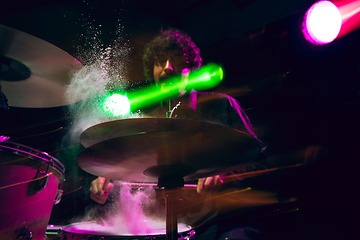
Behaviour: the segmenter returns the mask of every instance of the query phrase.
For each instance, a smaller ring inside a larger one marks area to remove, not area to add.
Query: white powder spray
[[[70,83],[67,88],[66,97],[70,102],[77,102],[68,106],[68,114],[73,121],[71,130],[71,138],[73,142],[78,141],[79,136],[85,129],[96,124],[116,119],[115,117],[111,117],[101,110],[101,101],[111,92],[117,91],[122,92],[130,85],[130,81],[126,78],[128,69],[131,63],[129,59],[129,55],[132,50],[129,46],[130,45],[126,37],[124,26],[119,21],[114,34],[114,40],[109,44],[103,44],[101,25],[94,26],[94,21],[89,20],[90,16],[81,19],[85,32],[79,36],[84,44],[77,47],[77,53],[75,56],[83,65],[83,68],[74,70]],[[126,117],[138,117],[137,113]]]
[[[82,222],[81,230],[100,232],[103,234],[112,235],[150,235],[154,233],[158,233],[165,234],[166,229],[165,216],[164,199],[156,193],[156,191],[151,187],[132,188],[128,183],[118,181],[114,181],[115,187],[112,193],[112,197],[106,205],[98,205],[94,208],[89,210],[87,214],[84,218],[78,220],[77,222]],[[102,212],[101,217],[96,216],[95,212]],[[78,227],[80,231],[80,225]]]
[[[80,35],[86,44],[78,47],[78,53],[75,57],[83,64],[83,67],[74,71],[66,93],[66,98],[76,103],[68,106],[68,112],[69,116],[72,120],[72,125],[70,129],[71,140],[70,144],[78,144],[80,135],[84,130],[96,124],[117,119],[109,116],[101,110],[101,101],[109,92],[118,91],[122,91],[128,87],[130,83],[126,78],[126,72],[130,62],[128,57],[131,52],[129,44],[124,37],[124,26],[119,24],[115,32],[116,36],[114,41],[108,45],[103,44],[101,40],[101,25],[94,27],[93,22],[88,20],[89,16],[81,20],[85,23],[82,26],[86,29],[86,33]],[[101,231],[120,235],[127,234],[133,235],[150,233],[155,229],[165,229],[165,223],[164,219],[158,219],[158,216],[165,215],[165,210],[161,208],[155,200],[154,191],[152,188],[143,189],[134,191],[128,185],[124,184],[117,193],[113,193],[114,201],[109,211],[100,218],[95,219],[94,212],[103,206],[97,206],[97,209],[90,209],[85,216],[77,221],[82,222],[87,221],[96,222],[95,227],[103,226]],[[149,215],[149,207],[153,210],[159,208],[162,213],[157,214],[157,219],[152,219]],[[140,112],[126,116],[132,118],[141,117]],[[93,225],[87,225],[88,228]],[[104,209],[108,210],[105,206]]]

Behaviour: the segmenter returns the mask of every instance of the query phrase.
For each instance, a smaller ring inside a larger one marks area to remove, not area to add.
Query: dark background
[[[132,85],[147,83],[143,75],[141,57],[144,45],[156,35],[160,28],[174,27],[187,31],[200,48],[204,62],[216,62],[222,64],[226,73],[226,78],[216,91],[227,93],[239,100],[251,119],[258,135],[268,146],[268,155],[275,155],[303,148],[312,145],[319,145],[330,151],[331,158],[316,169],[316,183],[322,182],[314,189],[323,191],[305,212],[314,214],[291,215],[283,222],[280,216],[275,228],[265,228],[279,239],[294,239],[296,235],[310,239],[334,239],[347,232],[355,214],[356,204],[354,200],[358,157],[360,73],[360,30],[355,31],[327,45],[317,46],[307,43],[301,32],[302,19],[306,11],[314,1],[287,0],[239,0],[129,1],[97,0],[37,1],[14,1],[5,2],[0,9],[0,24],[25,32],[53,44],[86,64],[89,58],[84,50],[90,50],[97,44],[107,46],[120,36],[131,50],[126,59],[128,70],[125,76]],[[67,131],[71,122],[64,106],[45,109],[11,107],[9,111],[2,111],[0,134],[10,136],[11,140],[50,153],[64,163],[70,180],[64,190],[69,192],[90,184],[82,178],[83,174],[74,163],[72,152],[68,153],[69,148],[76,152],[78,147],[65,144]],[[72,215],[87,202],[74,197],[68,197],[78,203],[67,214]],[[61,218],[67,218],[58,213]]]

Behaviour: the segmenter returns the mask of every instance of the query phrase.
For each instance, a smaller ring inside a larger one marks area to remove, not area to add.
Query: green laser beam
[[[224,71],[220,65],[214,63],[210,63],[198,69],[190,71],[187,77],[187,73],[170,77],[163,81],[160,86],[154,85],[148,86],[140,90],[134,91],[130,91],[125,94],[115,93],[107,97],[103,103],[103,110],[108,114],[114,116],[123,116],[142,108],[153,104],[162,100],[177,96],[183,91],[189,91],[193,89],[197,91],[205,90],[217,86],[222,80],[224,76]]]

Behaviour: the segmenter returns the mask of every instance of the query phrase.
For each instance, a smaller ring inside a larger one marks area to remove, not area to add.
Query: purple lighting
[[[329,1],[318,1],[311,6],[306,13],[304,18],[303,27],[303,33],[306,39],[312,43],[321,45],[330,43],[337,37],[340,31],[342,22],[342,17],[338,9],[334,4]]]

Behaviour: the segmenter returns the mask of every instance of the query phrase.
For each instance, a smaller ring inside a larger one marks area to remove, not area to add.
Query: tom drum
[[[57,159],[44,152],[39,151],[23,145],[7,141],[0,142],[0,239],[21,239],[44,240],[45,233],[49,220],[53,206],[60,201],[62,192],[61,187],[64,180],[64,174],[65,168]]]

